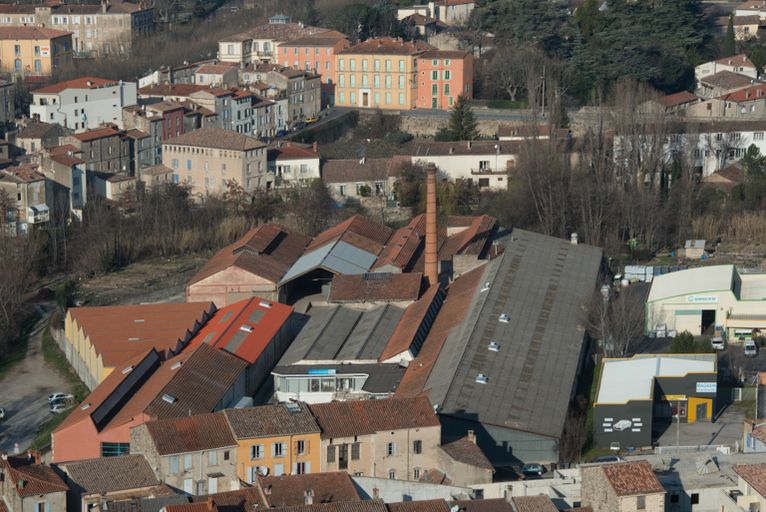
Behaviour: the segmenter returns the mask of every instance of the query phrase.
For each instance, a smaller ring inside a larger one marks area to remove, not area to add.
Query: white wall
[[[472,489],[462,487],[401,480],[392,480],[385,478],[364,477],[352,476],[354,482],[371,500],[374,496],[374,489],[378,489],[378,497],[387,503],[395,502],[440,499],[451,500],[459,494],[472,495]]]
[[[508,188],[508,162],[514,162],[510,165],[515,165],[517,155],[507,153],[493,154],[449,155],[424,155],[412,156],[412,163],[424,165],[432,162],[441,173],[445,174],[453,181],[459,179],[472,179],[476,184],[480,178],[489,178],[489,188],[498,190]],[[480,169],[482,161],[488,162],[492,173],[475,173]]]
[[[96,128],[103,123],[113,123],[122,128],[122,108],[137,104],[137,85],[133,82],[121,82],[117,85],[90,89],[67,89],[56,94],[33,94],[33,101],[30,107],[30,116],[38,115],[41,122],[56,123],[79,132]],[[42,105],[43,100],[48,104]]]

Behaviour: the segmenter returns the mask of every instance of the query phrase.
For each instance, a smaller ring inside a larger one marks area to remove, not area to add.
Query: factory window
[[[118,456],[126,454],[129,452],[129,443],[114,443],[106,442],[101,444],[101,457],[107,457]]]
[[[699,494],[697,493],[692,493],[691,496],[691,503],[692,505],[699,504]]]

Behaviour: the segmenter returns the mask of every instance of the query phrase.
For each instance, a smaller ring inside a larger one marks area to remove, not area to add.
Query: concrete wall
[[[30,106],[30,115],[39,117],[42,122],[56,123],[79,132],[97,128],[103,123],[113,123],[122,128],[123,124],[122,107],[135,105],[137,101],[137,85],[133,82],[120,82],[116,85],[89,89],[80,89],[70,88],[55,94],[33,94],[33,100]]]
[[[256,296],[270,300],[278,300],[278,293],[277,284],[238,267],[230,267],[186,287],[186,302],[214,302],[219,309],[242,299]]]
[[[451,485],[443,485],[428,483],[397,480],[392,480],[385,478],[376,478],[365,476],[353,476],[352,478],[362,499],[372,499],[376,497],[387,503],[396,502],[438,499],[451,500],[458,495],[473,495],[473,490],[469,488]]]

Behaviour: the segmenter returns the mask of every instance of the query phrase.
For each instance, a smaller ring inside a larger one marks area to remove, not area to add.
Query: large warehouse
[[[718,265],[688,269],[659,276],[653,279],[646,306],[646,332],[687,331],[695,335],[719,331],[731,340],[751,337],[753,329],[766,329],[766,274],[740,274],[733,265]]]
[[[621,448],[650,446],[652,441],[652,426],[655,419],[668,421],[677,414],[682,422],[710,421],[714,413],[717,390],[717,354],[677,354],[655,355],[642,354],[626,359],[605,359],[601,373],[594,408],[594,439],[597,445],[605,447],[618,442]]]

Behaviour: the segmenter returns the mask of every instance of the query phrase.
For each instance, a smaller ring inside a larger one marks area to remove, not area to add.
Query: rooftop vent
[[[248,333],[252,333],[254,329],[253,328],[253,327],[246,325],[242,324],[244,325],[240,326],[240,331],[242,331]]]
[[[488,346],[488,350],[494,352],[499,352],[500,350],[500,345],[495,341],[490,341]]]
[[[266,308],[271,308],[272,306],[271,302],[270,302],[266,300],[260,300],[259,305],[260,306]]]
[[[170,404],[174,404],[177,402],[177,398],[169,394],[163,394],[161,399]]]
[[[182,361],[177,361],[171,365],[171,370],[175,370],[181,367],[183,363]]]
[[[122,374],[126,374],[130,372],[135,368],[133,367],[135,366],[131,365],[125,368],[121,371]]]
[[[510,319],[510,317],[508,314],[504,313],[499,316],[499,322],[505,323],[509,323]]]
[[[85,403],[80,406],[81,410],[86,410],[90,408],[91,404],[89,403]]]
[[[482,373],[479,373],[476,377],[475,382],[482,384],[487,384],[489,379],[488,376]]]
[[[481,289],[481,292],[485,292],[489,290],[491,286],[491,283],[489,282],[485,282]]]
[[[299,404],[290,402],[286,404],[286,409],[291,413],[297,413],[301,411]]]

